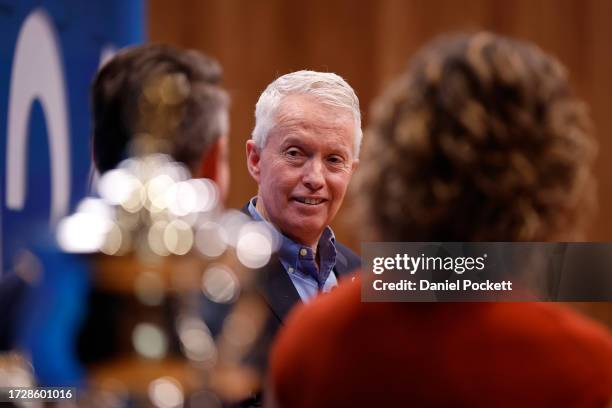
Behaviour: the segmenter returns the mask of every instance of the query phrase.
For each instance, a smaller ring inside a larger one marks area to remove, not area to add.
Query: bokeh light
[[[215,183],[208,179],[193,179],[186,182],[193,188],[196,195],[196,210],[200,212],[207,212],[217,207],[219,203],[219,192]]]
[[[223,228],[226,233],[223,238],[225,239],[226,244],[235,247],[237,243],[238,237],[241,229],[246,223],[251,222],[251,218],[245,214],[237,210],[230,209],[223,213],[220,218],[219,223]]]
[[[181,220],[174,220],[169,223],[166,226],[163,233],[163,242],[166,249],[170,252],[177,255],[184,255],[192,248],[194,240],[192,229],[187,223]]]
[[[175,379],[171,377],[163,377],[155,380],[149,384],[148,391],[149,398],[155,407],[162,408],[178,408],[183,406],[184,402],[184,392],[179,382]]]
[[[194,188],[189,182],[183,181],[172,185],[166,192],[166,206],[171,213],[177,216],[184,216],[197,210],[197,194]]]
[[[135,212],[141,209],[144,203],[144,193],[142,184],[139,179],[128,171],[122,168],[118,168],[109,171],[103,174],[100,178],[97,185],[98,192],[103,199],[108,203],[112,205],[121,205],[126,211]]]
[[[216,362],[217,354],[216,346],[208,328],[203,321],[198,318],[192,317],[180,319],[178,326],[178,333],[182,348],[187,358],[193,361],[211,366]]]
[[[157,255],[162,256],[166,256],[170,254],[170,252],[166,246],[164,242],[164,234],[166,227],[168,223],[164,221],[157,221],[150,227],[148,232],[147,239],[148,244],[151,251]]]
[[[111,229],[113,225],[112,221],[98,214],[88,213],[77,213],[64,218],[59,222],[56,235],[59,246],[66,252],[77,253],[91,253],[99,251],[105,241],[107,234]]]
[[[265,227],[263,223],[255,222],[251,222],[246,224],[241,228],[236,246],[237,256],[241,263],[247,267],[255,269],[260,268],[267,264],[271,257],[273,250],[273,244],[269,229]]]
[[[104,241],[100,249],[101,252],[108,255],[118,255],[125,252],[127,249],[127,239],[125,239],[120,227],[116,224],[112,223],[111,227],[107,233]]]
[[[162,174],[153,178],[146,183],[147,204],[146,205],[148,210],[152,212],[158,212],[167,208],[166,193],[175,183],[173,179],[166,174]]]
[[[221,264],[214,264],[206,269],[202,277],[202,291],[211,300],[218,303],[230,303],[236,300],[240,292],[240,284],[238,278],[228,266]]]
[[[163,358],[166,356],[168,347],[168,340],[164,332],[156,325],[149,323],[140,323],[135,326],[132,335],[132,344],[137,353],[146,358],[158,360]]]
[[[211,258],[218,257],[223,254],[227,247],[227,242],[228,240],[226,232],[222,226],[212,221],[208,221],[201,224],[196,232],[195,241],[196,248],[204,255]]]

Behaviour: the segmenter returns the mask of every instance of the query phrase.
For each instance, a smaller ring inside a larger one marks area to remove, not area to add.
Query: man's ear
[[[260,167],[261,151],[257,146],[254,140],[251,139],[246,141],[246,149],[247,167],[250,174],[255,181],[259,184],[260,174]]]
[[[357,159],[353,160],[353,161],[351,169],[351,173],[354,173],[355,171],[358,167],[359,163],[359,159]]]
[[[223,143],[222,138],[219,138],[205,153],[202,157],[199,165],[194,175],[197,178],[206,178],[210,179],[215,182],[219,182],[218,181],[219,176],[218,171],[219,168],[218,163],[221,158],[222,150],[221,144]]]

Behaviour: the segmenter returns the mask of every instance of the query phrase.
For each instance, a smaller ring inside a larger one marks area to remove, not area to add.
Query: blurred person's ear
[[[230,178],[228,143],[228,137],[224,135],[217,140],[205,153],[202,158],[201,162],[194,176],[197,178],[206,178],[210,179],[216,183],[220,194],[221,199],[224,203],[229,190]]]
[[[259,184],[260,180],[260,169],[261,151],[256,145],[255,141],[251,139],[246,142],[246,148],[247,164],[248,170],[252,178]]]

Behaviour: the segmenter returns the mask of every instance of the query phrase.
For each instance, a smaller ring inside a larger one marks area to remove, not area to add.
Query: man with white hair
[[[342,204],[350,179],[357,165],[362,133],[358,98],[346,81],[336,74],[310,71],[298,71],[280,77],[270,84],[258,99],[255,112],[256,122],[252,137],[246,144],[248,170],[258,185],[258,194],[242,210],[254,219],[268,221],[281,235],[281,245],[275,257],[260,272],[259,288],[274,315],[266,330],[266,338],[259,348],[258,362],[266,367],[269,344],[293,304],[307,301],[321,292],[327,292],[336,286],[340,277],[359,266],[359,258],[349,249],[337,242],[329,225]]]

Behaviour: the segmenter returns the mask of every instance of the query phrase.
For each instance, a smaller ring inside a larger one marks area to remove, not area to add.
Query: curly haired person
[[[565,70],[560,63],[531,44],[486,33],[443,38],[426,47],[377,103],[363,150],[362,167],[357,174],[359,202],[367,225],[364,238],[371,241],[534,241],[578,240],[594,204],[595,188],[591,168],[596,148],[585,106],[570,91]],[[461,406],[470,407],[606,407],[612,400],[612,338],[605,328],[557,304],[527,303],[360,303],[360,284],[349,284],[295,311],[277,340],[271,360],[275,404],[281,407]]]

